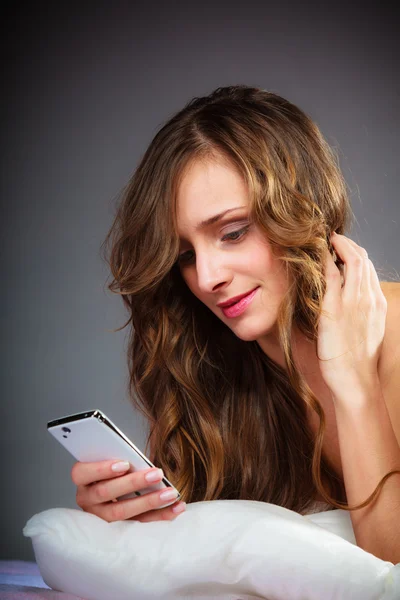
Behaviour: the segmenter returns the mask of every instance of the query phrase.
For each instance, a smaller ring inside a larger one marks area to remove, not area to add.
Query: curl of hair
[[[303,111],[275,93],[241,85],[218,88],[208,96],[193,99],[161,127],[146,151],[126,188],[104,246],[113,279],[108,288],[122,297],[130,319],[121,328],[130,327],[128,350],[130,396],[134,406],[147,418],[151,427],[145,451],[180,491],[185,502],[219,499],[248,499],[273,503],[305,514],[318,493],[335,508],[358,510],[373,501],[392,471],[383,478],[369,498],[355,507],[348,507],[343,480],[323,452],[323,439],[326,426],[323,408],[294,363],[290,340],[294,323],[308,339],[315,342],[326,285],[323,272],[324,255],[327,249],[334,253],[329,241],[332,232],[346,233],[352,217],[346,185],[334,153],[315,124]],[[261,227],[273,249],[285,264],[290,284],[278,312],[279,340],[285,356],[286,371],[262,352],[257,342],[243,342],[189,291],[176,264],[179,245],[176,224],[176,196],[181,179],[194,160],[224,160],[235,166],[248,183],[252,219]],[[321,422],[315,440],[307,423],[307,409],[315,410]]]

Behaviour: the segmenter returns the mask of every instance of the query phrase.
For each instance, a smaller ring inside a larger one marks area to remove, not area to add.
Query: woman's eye
[[[246,226],[241,228],[241,229],[230,232],[222,236],[221,241],[226,242],[224,241],[229,241],[234,242],[239,241],[247,232],[250,226],[251,225],[246,225]],[[178,255],[177,264],[182,266],[192,264],[195,260],[195,254],[194,250],[187,250]]]
[[[194,260],[194,251],[190,250],[189,250],[182,253],[178,256],[178,264],[187,264]]]
[[[249,228],[249,226],[247,226],[240,229],[226,234],[222,237],[222,241],[236,241],[238,240],[246,234]]]

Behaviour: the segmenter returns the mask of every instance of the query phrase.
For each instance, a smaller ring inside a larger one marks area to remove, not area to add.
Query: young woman
[[[106,242],[113,279],[109,289],[121,295],[129,313],[130,339],[128,351],[132,402],[144,413],[150,424],[150,458],[179,489],[185,502],[219,499],[248,499],[273,503],[304,514],[331,507],[349,509],[358,546],[386,560],[400,563],[400,372],[399,353],[400,283],[381,282],[365,250],[345,236],[352,217],[346,186],[333,153],[316,126],[300,109],[276,94],[244,85],[217,89],[207,97],[194,99],[163,126],[151,143],[129,183]],[[174,502],[167,508],[155,510],[166,501],[156,492],[130,500],[112,502],[116,497],[147,486],[146,475],[163,476],[155,469],[125,474],[127,466],[106,462],[73,465],[78,506],[109,521],[127,519],[145,521],[174,518],[186,504]]]

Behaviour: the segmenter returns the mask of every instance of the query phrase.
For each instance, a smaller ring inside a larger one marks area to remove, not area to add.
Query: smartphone
[[[156,467],[153,463],[133,444],[101,410],[96,409],[70,415],[47,422],[47,430],[80,462],[94,462],[112,459],[119,459],[128,461],[131,465],[131,472]],[[138,491],[123,495],[118,500],[132,498],[169,487],[176,489],[164,476],[162,480]],[[178,501],[181,496],[177,489],[178,498],[156,508],[161,509]]]

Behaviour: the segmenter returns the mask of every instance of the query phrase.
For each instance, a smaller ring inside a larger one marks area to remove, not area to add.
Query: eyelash
[[[221,241],[226,242],[224,241],[229,241],[233,243],[237,243],[245,236],[248,231],[250,226],[246,224],[246,226],[234,231],[228,233],[221,237]],[[194,255],[190,258],[186,259],[184,257],[187,252],[194,252],[192,251],[187,251],[178,256],[178,261],[177,259],[178,264],[186,263],[187,264],[191,262],[194,258]],[[237,235],[235,234],[239,234],[239,237],[235,238],[230,238],[229,236]]]

